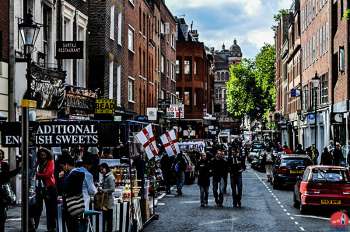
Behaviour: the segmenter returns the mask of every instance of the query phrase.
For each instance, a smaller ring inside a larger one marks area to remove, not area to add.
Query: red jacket
[[[43,180],[46,187],[55,186],[56,184],[55,178],[54,175],[54,160],[49,160],[46,166],[43,171],[44,172],[37,172],[37,177],[39,177]]]

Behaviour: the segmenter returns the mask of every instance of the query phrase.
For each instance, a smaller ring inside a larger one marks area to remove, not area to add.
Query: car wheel
[[[295,208],[299,208],[300,203],[298,202],[296,198],[295,193],[293,193],[293,205]]]

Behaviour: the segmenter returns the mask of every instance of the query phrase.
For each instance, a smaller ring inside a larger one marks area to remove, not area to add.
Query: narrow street
[[[309,215],[300,215],[298,209],[293,208],[292,195],[292,190],[273,190],[271,186],[267,183],[263,173],[259,173],[249,168],[244,174],[243,181],[244,187],[243,191],[242,208],[240,209],[232,208],[232,199],[230,193],[230,187],[228,187],[228,194],[225,195],[224,208],[216,208],[210,188],[209,204],[209,208],[199,208],[199,193],[197,185],[185,186],[184,191],[184,196],[180,198],[170,195],[165,197],[161,200],[157,209],[160,216],[159,221],[152,222],[145,230],[146,232],[181,231],[185,232],[187,231],[196,232],[203,231],[207,232],[214,231],[221,231],[219,232],[232,231],[252,232],[261,231],[335,231],[330,226],[328,219],[329,215],[327,212],[314,216],[315,212]]]

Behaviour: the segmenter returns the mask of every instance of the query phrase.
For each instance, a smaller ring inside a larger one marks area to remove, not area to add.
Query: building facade
[[[6,120],[8,117],[8,108],[9,104],[8,95],[8,74],[9,52],[9,1],[1,1],[0,5],[0,9],[2,9],[0,13],[0,120]]]
[[[235,39],[228,50],[223,43],[222,50],[214,52],[214,62],[215,78],[214,83],[215,105],[215,115],[218,121],[219,121],[219,125],[220,129],[231,129],[239,127],[239,122],[230,117],[227,111],[227,101],[226,103],[227,95],[227,90],[226,86],[230,76],[229,70],[231,65],[235,65],[240,63],[242,58],[242,52],[240,47],[237,43],[237,40]]]

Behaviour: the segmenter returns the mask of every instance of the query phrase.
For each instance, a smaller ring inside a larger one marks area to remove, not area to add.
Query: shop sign
[[[56,59],[84,59],[83,54],[84,42],[82,41],[57,41],[56,44]]]
[[[62,122],[30,122],[29,138],[31,138],[29,142],[31,146],[57,147],[62,146],[74,146],[78,145],[87,146],[113,146],[117,145],[122,133],[122,128],[118,124],[111,122],[95,122],[73,121],[66,121]],[[18,122],[3,123],[1,126],[1,145],[5,147],[19,147],[21,143],[21,124]]]
[[[169,105],[171,106],[167,108],[167,116],[168,118],[179,119],[181,118],[182,120],[184,117],[184,105],[182,104],[177,105],[175,104],[171,104],[173,105]]]
[[[158,108],[147,108],[147,116],[150,121],[155,121],[157,120],[157,116]]]
[[[333,113],[332,116],[332,124],[342,124],[344,120],[343,113]]]
[[[65,106],[66,114],[69,115],[84,115],[93,114],[94,112],[95,105],[95,101],[97,94],[97,93],[93,91],[88,89],[70,86],[66,86],[66,94],[64,106]]]
[[[29,98],[37,102],[37,107],[40,109],[55,110],[59,110],[62,106],[65,96],[65,91],[64,82],[66,74],[64,71],[60,71],[53,69],[44,68],[34,64],[31,64],[31,69],[30,87],[27,91],[27,95],[29,95]]]
[[[96,99],[95,114],[113,114],[116,106],[115,101],[116,100],[110,99]]]

